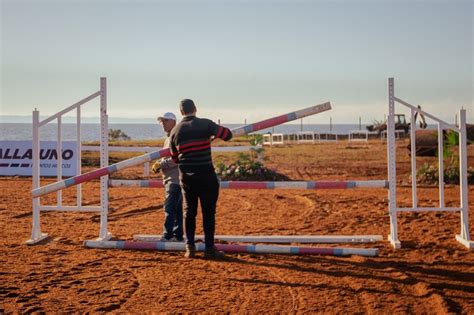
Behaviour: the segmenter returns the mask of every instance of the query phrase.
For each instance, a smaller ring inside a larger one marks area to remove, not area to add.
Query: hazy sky
[[[199,115],[229,123],[238,123],[247,118],[249,122],[328,101],[332,102],[333,110],[304,121],[326,124],[331,116],[334,123],[357,123],[359,115],[366,124],[375,119],[381,120],[387,111],[387,77],[394,76],[397,96],[451,122],[461,105],[468,109],[468,120],[474,121],[473,84],[473,14],[473,1],[448,0],[444,1],[349,1],[85,1],[1,0],[1,115],[30,115],[35,106],[43,114],[52,114],[99,89],[99,76],[108,77],[108,116],[123,117],[155,117],[160,112],[177,110],[178,102],[184,98],[193,98],[197,104]],[[84,116],[98,116],[98,101],[84,109]]]

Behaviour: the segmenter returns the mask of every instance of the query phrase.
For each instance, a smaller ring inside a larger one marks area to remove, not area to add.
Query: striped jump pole
[[[323,112],[331,109],[331,104],[329,102],[324,103],[286,114],[251,124],[246,125],[232,130],[233,136],[240,136],[279,125],[309,116]]]
[[[32,190],[33,199],[46,194],[60,190],[107,175],[111,174],[123,169],[137,165],[139,165],[164,157],[171,156],[168,148],[152,152],[116,163],[99,169],[60,181]],[[297,111],[258,122],[240,127],[232,130],[233,136],[239,136],[275,126],[298,119],[326,111],[331,109],[330,101],[322,104],[310,107]]]
[[[271,254],[315,255],[346,256],[354,255],[365,256],[377,256],[379,251],[377,248],[348,248],[328,247],[324,248],[320,247],[275,246],[269,245],[247,245],[225,244],[216,244],[217,249],[227,253],[248,253]],[[157,251],[183,251],[185,248],[185,242],[157,242],[135,241],[101,241],[89,240],[84,242],[84,246],[89,248],[108,249],[150,250]],[[203,251],[206,246],[202,243],[197,243],[195,248],[199,251]]]
[[[254,181],[220,181],[220,188],[225,189],[263,189],[267,190],[274,189],[341,189],[364,188],[388,188],[388,181],[384,180],[371,180],[367,181],[276,181],[264,181],[260,182]],[[161,180],[109,180],[109,187],[131,187],[154,188],[160,188],[164,187]]]
[[[370,243],[382,241],[383,237],[380,235],[291,235],[287,236],[281,235],[254,235],[256,236],[248,235],[214,235],[216,240],[228,242],[247,243],[281,243],[279,244],[288,243]],[[138,241],[157,242],[162,238],[162,235],[156,235],[138,234],[133,236],[133,239]],[[196,235],[195,240],[204,240],[204,235]]]

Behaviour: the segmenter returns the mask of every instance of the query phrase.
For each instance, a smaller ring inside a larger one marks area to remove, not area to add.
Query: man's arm
[[[177,164],[179,163],[178,152],[178,150],[175,141],[175,135],[173,132],[170,137],[170,143],[169,150],[170,148],[171,157],[172,161]]]
[[[218,125],[211,121],[209,127],[210,135],[216,137],[214,138],[219,138],[225,141],[228,141],[232,139],[232,133],[230,129],[223,126]]]

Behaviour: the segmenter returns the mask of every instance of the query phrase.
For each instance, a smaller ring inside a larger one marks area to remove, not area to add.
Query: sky
[[[367,123],[382,119],[387,112],[387,79],[394,76],[396,96],[451,123],[460,107],[466,108],[468,121],[474,121],[474,106],[473,69],[474,59],[473,0],[425,1],[357,0],[311,1],[164,1],[84,0],[80,1],[1,0],[1,42],[0,115],[30,115],[35,107],[43,115],[50,115],[99,90],[99,77],[108,77],[108,113],[110,117],[135,118],[153,118],[166,111],[177,112],[180,99],[191,98],[196,102],[199,116],[227,123],[251,122],[330,101],[333,110],[304,119],[309,123],[347,123]],[[98,100],[83,107],[83,116],[99,116]],[[400,104],[396,112],[409,113]]]

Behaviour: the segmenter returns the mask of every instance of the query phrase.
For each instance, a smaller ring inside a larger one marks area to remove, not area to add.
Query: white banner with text
[[[32,176],[32,141],[0,141],[0,175],[14,176],[18,175],[23,176]],[[40,141],[40,176],[57,176],[57,141]],[[66,177],[75,176],[77,171],[76,145],[76,141],[62,141],[62,175]]]

